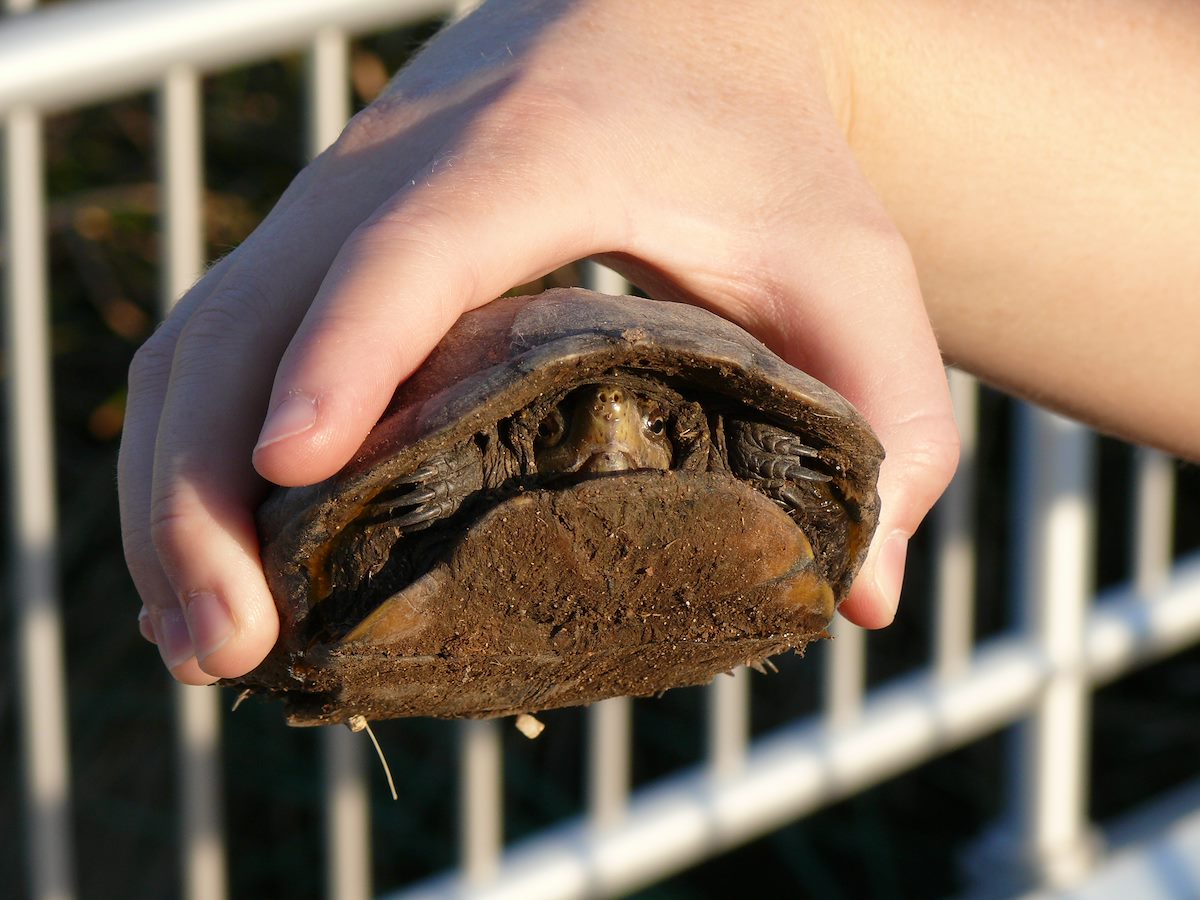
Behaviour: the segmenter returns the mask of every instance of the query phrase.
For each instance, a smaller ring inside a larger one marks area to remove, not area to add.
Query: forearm
[[[253,516],[266,484],[307,485],[336,474],[354,454],[401,382],[419,366],[459,314],[570,260],[601,255],[658,296],[702,304],[743,325],[859,407],[888,452],[879,477],[880,527],[842,614],[865,627],[881,627],[896,611],[908,540],[950,478],[959,450],[933,321],[946,354],[991,379],[1108,425],[1200,458],[1197,325],[1200,89],[1194,49],[1200,11],[1169,3],[1152,22],[1142,0],[1102,10],[1095,2],[1022,10],[1012,3],[955,5],[909,0],[890,9],[842,0],[763,0],[741,5],[715,0],[512,0],[489,5],[444,33],[296,181],[260,228],[184,297],[134,360],[119,471],[126,556],[146,607],[145,628],[176,678],[196,684],[242,675],[260,663],[276,639],[279,621],[259,559]]]
[[[836,98],[854,153],[912,248],[928,310],[946,357],[992,382],[1087,419],[1101,427],[1200,458],[1200,57],[1200,7],[1191,4],[1112,1],[1045,4],[977,3],[838,4],[833,28],[845,58],[842,98]]]

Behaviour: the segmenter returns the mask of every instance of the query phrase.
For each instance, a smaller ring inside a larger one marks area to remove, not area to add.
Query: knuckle
[[[933,494],[940,495],[952,478],[959,461],[961,446],[959,431],[952,417],[948,414],[927,413],[907,421],[904,426],[902,448],[896,451],[894,457],[897,464],[901,465],[911,473],[920,473],[920,478],[928,483]]]
[[[228,365],[232,358],[248,352],[263,353],[274,343],[270,324],[274,317],[268,307],[269,299],[249,281],[240,281],[236,286],[224,287],[191,315],[182,329],[176,351],[176,379],[190,383],[195,377],[206,378]]]
[[[943,487],[948,484],[957,468],[961,452],[961,442],[959,433],[952,420],[938,418],[936,424],[931,424],[927,430],[918,452],[925,468],[940,477]]]
[[[180,340],[190,345],[195,342],[203,344],[228,341],[231,336],[247,333],[258,334],[263,332],[271,318],[273,302],[270,292],[254,278],[240,276],[234,284],[222,285],[209,300],[194,312],[184,327]]]
[[[222,303],[205,307],[197,311],[189,321],[181,336],[181,354],[190,356],[199,348],[207,348],[214,344],[226,342],[246,326],[246,308],[238,303]]]
[[[158,594],[152,587],[159,573],[158,561],[146,537],[135,534],[127,534],[124,539],[124,558],[134,584],[146,606],[158,606]]]
[[[128,570],[140,597],[147,607],[156,608],[170,602],[171,594],[166,584],[164,572],[152,538],[147,517],[136,517],[122,513],[121,522],[123,555]]]
[[[385,94],[355,114],[348,122],[327,152],[330,157],[335,158],[350,156],[382,143],[414,123],[414,111],[411,104],[400,96]]]
[[[172,321],[164,324],[136,351],[131,362],[128,378],[131,407],[143,397],[161,393],[177,368],[182,365],[186,368],[196,364],[219,364],[219,356],[213,350],[237,342],[260,346],[264,337],[270,334],[270,323],[275,318],[270,293],[254,278],[240,278],[235,285],[223,285],[177,325]]]
[[[149,542],[157,559],[168,569],[174,566],[188,549],[197,546],[198,514],[195,501],[187,492],[177,489],[166,491],[153,499],[148,520],[148,532]],[[140,545],[145,546],[145,538]]]
[[[412,196],[396,207],[387,209],[354,228],[349,236],[345,246],[353,258],[368,258],[377,253],[400,253],[409,261],[419,264],[423,260],[441,262],[455,255],[460,243],[459,230],[453,218],[436,204],[426,202],[418,196]]]
[[[173,363],[176,347],[176,336],[161,326],[136,351],[131,362],[128,376],[129,390],[131,394],[140,394],[166,381],[169,377]]]
[[[475,124],[476,134],[492,146],[516,146],[524,153],[548,143],[557,144],[557,137],[576,133],[593,119],[566,82],[549,80],[541,71],[535,71],[514,82],[508,91],[480,115]]]
[[[909,245],[892,220],[883,210],[864,212],[854,224],[848,245],[857,248],[857,256],[865,274],[890,283],[900,279],[916,284],[916,270]]]

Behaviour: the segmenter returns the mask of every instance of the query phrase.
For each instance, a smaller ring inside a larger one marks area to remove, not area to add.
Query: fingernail
[[[157,611],[153,617],[154,632],[159,651],[164,663],[168,669],[174,669],[195,655],[191,637],[183,611],[177,607]]]
[[[279,441],[298,435],[310,429],[317,421],[316,399],[305,393],[298,392],[290,395],[271,412],[264,423],[255,450],[259,450]]]
[[[156,639],[149,611],[145,606],[142,606],[137,618],[139,631],[143,638],[149,642],[155,643]]]
[[[185,608],[187,625],[198,660],[202,662],[205,658],[220,649],[234,633],[234,623],[227,607],[214,593],[206,591],[192,591],[185,598]]]
[[[899,604],[907,553],[908,537],[904,533],[897,531],[889,535],[879,552],[875,566],[875,582],[877,590],[887,604],[890,614],[894,616]]]

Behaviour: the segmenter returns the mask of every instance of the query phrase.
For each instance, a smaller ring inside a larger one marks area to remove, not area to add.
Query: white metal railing
[[[1200,641],[1200,558],[1171,562],[1172,466],[1164,456],[1146,450],[1137,456],[1134,580],[1095,597],[1090,582],[1093,503],[1091,434],[1078,426],[1034,409],[1021,412],[1015,481],[1021,504],[1014,572],[1024,573],[1017,599],[1022,619],[1014,631],[977,645],[973,638],[977,387],[970,378],[951,372],[952,391],[965,445],[959,474],[936,512],[935,636],[928,668],[867,692],[865,635],[842,622],[837,640],[826,646],[823,711],[750,742],[748,676],[720,678],[709,690],[706,764],[630,792],[631,710],[627,699],[596,704],[588,713],[586,814],[513,847],[504,846],[500,735],[496,722],[467,722],[460,728],[461,807],[460,870],[407,889],[403,896],[564,897],[614,894],[650,882],[1010,723],[1022,722],[1009,774],[1014,800],[1011,832],[1000,842],[1010,864],[1021,859],[1034,883],[1064,884],[1087,870],[1093,845],[1083,797],[1090,697],[1097,685]],[[25,0],[7,0],[8,17],[0,21],[0,114],[4,126],[5,345],[9,366],[7,431],[14,611],[30,886],[36,897],[69,897],[74,891],[64,666],[55,556],[56,539],[48,357],[41,115],[136,90],[157,91],[163,212],[163,309],[191,283],[203,265],[200,73],[306,48],[310,62],[308,151],[313,154],[332,140],[348,115],[347,36],[451,12],[458,4],[417,0],[106,0],[31,12]],[[181,687],[176,690],[183,894],[193,899],[226,897],[217,691]],[[326,892],[330,897],[369,897],[370,847],[362,743],[340,728],[324,732]],[[614,293],[624,288],[607,269],[590,268],[591,286]]]
[[[7,434],[9,481],[13,495],[11,507],[15,655],[19,682],[22,748],[29,842],[34,863],[31,884],[40,896],[64,896],[71,891],[71,842],[62,633],[57,580],[57,532],[50,408],[49,359],[45,298],[44,200],[40,192],[42,157],[40,118],[31,109],[11,111],[5,122],[5,225],[10,255],[5,274],[6,297],[18,300],[8,303],[5,350],[13,370],[7,384],[10,419]]]
[[[156,86],[176,64],[207,72],[312,46],[325,28],[353,34],[447,14],[454,5],[448,0],[271,0],[100,0],[94,2],[60,5],[30,15],[7,19],[0,35],[0,116],[17,107],[33,107],[45,113]],[[9,7],[31,8],[32,3],[20,2]]]

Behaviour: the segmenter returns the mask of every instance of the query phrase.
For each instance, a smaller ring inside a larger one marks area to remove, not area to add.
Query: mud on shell
[[[861,564],[878,517],[876,482],[883,451],[860,415],[833,391],[787,364],[738,327],[696,307],[571,290],[495,302],[463,316],[422,367],[401,388],[355,458],[338,475],[317,485],[274,492],[258,513],[263,562],[282,619],[281,639],[264,664],[234,684],[282,696],[293,725],[414,715],[492,716],[586,703],[612,696],[657,694],[805,644],[822,634]]]

